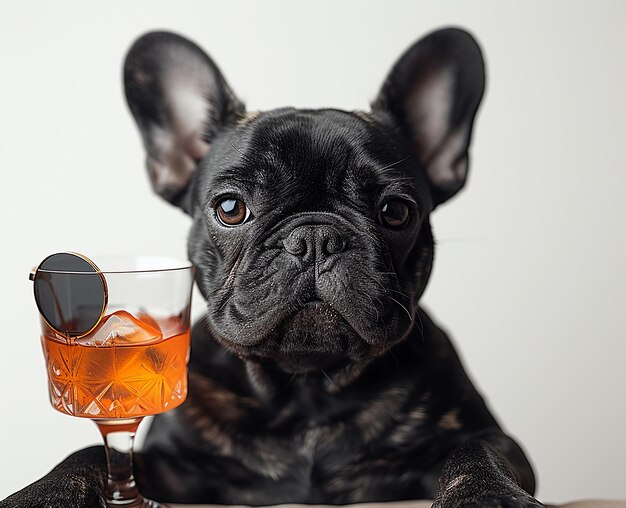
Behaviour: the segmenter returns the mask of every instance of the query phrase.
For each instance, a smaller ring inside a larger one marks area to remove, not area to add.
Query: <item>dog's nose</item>
[[[345,242],[342,236],[333,226],[327,225],[302,225],[293,229],[286,239],[283,240],[283,244],[286,251],[292,255],[304,258],[323,258],[333,254],[339,253],[345,249]]]

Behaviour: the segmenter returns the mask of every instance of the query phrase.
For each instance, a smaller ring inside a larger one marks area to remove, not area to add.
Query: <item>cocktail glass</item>
[[[191,291],[193,283],[193,267],[188,263],[163,258],[133,257],[94,259],[97,273],[91,272],[46,269],[37,271],[42,292],[38,297],[42,334],[41,339],[47,367],[50,402],[55,409],[68,415],[91,419],[96,423],[104,441],[108,471],[106,498],[108,507],[159,507],[159,503],[143,498],[137,489],[132,470],[133,446],[136,430],[144,417],[168,411],[180,405],[187,396],[187,364],[189,356]],[[54,311],[70,308],[80,315],[81,303],[89,311],[88,304],[93,304],[93,299],[85,298],[85,291],[94,286],[94,277],[101,277],[106,295],[100,319],[94,329],[76,338],[70,333],[61,333],[46,320],[42,305],[46,305]]]

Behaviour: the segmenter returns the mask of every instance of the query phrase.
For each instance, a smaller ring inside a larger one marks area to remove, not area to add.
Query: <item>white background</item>
[[[191,36],[212,55],[237,93],[255,110],[284,106],[366,108],[394,60],[418,37],[443,25],[460,25],[472,31],[482,44],[488,65],[488,89],[477,120],[468,189],[435,213],[433,224],[439,241],[434,273],[423,302],[456,341],[470,373],[504,426],[523,443],[538,472],[540,498],[556,501],[585,497],[626,497],[625,381],[625,217],[626,65],[626,2],[509,2],[323,1],[309,2],[10,2],[0,6],[0,160],[1,194],[0,307],[3,341],[0,351],[0,499],[44,474],[69,452],[100,440],[94,424],[55,413],[48,404],[43,360],[38,338],[38,322],[27,271],[47,254],[68,249],[89,253],[124,252],[184,256],[189,218],[151,194],[138,133],[128,114],[121,87],[121,67],[125,51],[136,37],[150,29],[167,28]]]

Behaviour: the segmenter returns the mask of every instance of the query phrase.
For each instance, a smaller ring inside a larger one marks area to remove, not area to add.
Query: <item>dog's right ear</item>
[[[147,154],[147,168],[153,189],[166,200],[190,213],[191,207],[188,189],[191,178],[198,164],[209,151],[211,143],[219,129],[234,122],[244,114],[244,106],[234,95],[217,67],[205,52],[192,42],[176,34],[164,32],[151,32],[139,38],[129,50],[124,67],[124,79],[127,102],[140,130]]]

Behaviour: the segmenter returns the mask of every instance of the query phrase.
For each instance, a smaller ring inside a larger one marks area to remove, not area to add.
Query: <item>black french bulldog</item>
[[[137,455],[136,474],[143,494],[167,502],[263,505],[285,503],[337,504],[431,498],[435,508],[478,507],[543,507],[534,497],[534,474],[520,447],[503,432],[467,377],[449,340],[418,305],[433,264],[434,243],[429,222],[430,212],[461,189],[467,177],[472,124],[484,90],[484,67],[480,49],[471,35],[457,28],[433,32],[415,44],[393,66],[369,112],[286,108],[248,114],[210,58],[192,42],[171,33],[149,33],[134,43],[127,57],[124,74],[128,103],[143,137],[151,182],[156,192],[193,218],[188,253],[197,268],[197,283],[208,305],[208,314],[193,327],[188,400],[178,409],[155,417],[142,453]],[[98,447],[77,452],[39,481],[6,499],[0,506],[103,506],[103,451]]]

